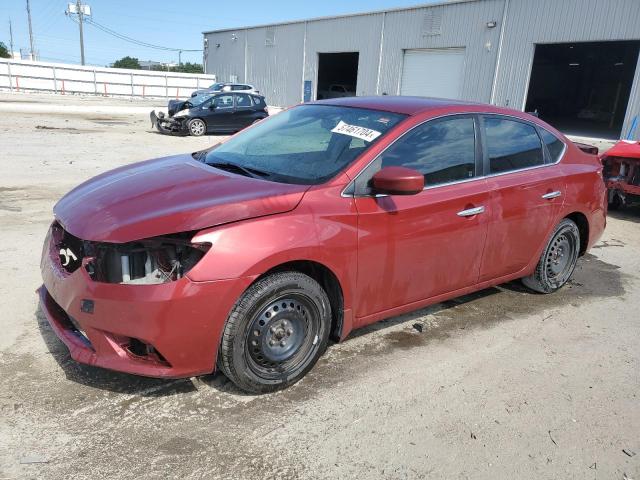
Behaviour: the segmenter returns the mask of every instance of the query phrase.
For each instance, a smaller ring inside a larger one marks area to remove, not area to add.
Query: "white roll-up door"
[[[400,93],[402,95],[407,95],[459,99],[461,94],[462,79],[464,64],[464,49],[458,48],[452,49],[428,49],[406,50],[404,56]]]

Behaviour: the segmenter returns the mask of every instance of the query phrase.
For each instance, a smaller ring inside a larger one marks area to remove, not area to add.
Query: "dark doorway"
[[[356,95],[359,52],[343,52],[341,53],[319,53],[318,66],[317,99],[323,99],[352,96]]]
[[[527,112],[537,111],[540,117],[566,134],[613,139],[619,138],[627,107],[638,57],[640,41],[611,41],[556,44],[540,44],[536,46],[526,107]]]

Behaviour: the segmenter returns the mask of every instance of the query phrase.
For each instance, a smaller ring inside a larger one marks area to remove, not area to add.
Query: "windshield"
[[[209,89],[214,90],[221,90],[224,85],[223,83],[213,83],[209,88]]]
[[[199,94],[189,99],[188,102],[193,107],[199,106],[207,100],[211,98],[212,94]]]
[[[365,109],[324,105],[302,105],[278,114],[233,137],[209,152],[204,160],[208,165],[223,164],[234,164],[243,168],[261,172],[264,179],[287,183],[306,184],[323,183],[334,176],[380,139],[388,130],[406,117],[405,115]]]

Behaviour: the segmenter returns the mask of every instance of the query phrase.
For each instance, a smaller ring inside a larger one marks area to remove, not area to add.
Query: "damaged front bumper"
[[[57,248],[50,233],[46,239],[41,262],[41,271],[44,283],[38,290],[42,311],[55,333],[69,349],[72,358],[81,363],[144,376],[168,378],[177,378],[209,373],[215,370],[218,346],[225,321],[235,301],[253,279],[247,278],[206,282],[194,282],[186,276],[174,282],[152,285],[130,285],[98,282],[92,279],[87,271],[85,260],[82,267],[70,273],[62,266]]]
[[[150,117],[151,127],[157,129],[160,133],[167,134],[174,134],[185,135],[189,133],[183,118],[168,117],[164,112],[157,112],[153,109],[150,113]]]

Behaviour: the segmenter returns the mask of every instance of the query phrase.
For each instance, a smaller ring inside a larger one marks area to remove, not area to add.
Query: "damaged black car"
[[[167,113],[151,111],[150,116],[152,126],[162,133],[201,136],[207,133],[232,133],[240,130],[268,116],[268,111],[264,96],[255,94],[243,93],[220,92],[220,93],[197,95],[186,100],[169,100]]]

